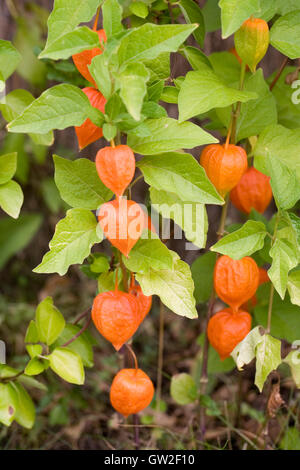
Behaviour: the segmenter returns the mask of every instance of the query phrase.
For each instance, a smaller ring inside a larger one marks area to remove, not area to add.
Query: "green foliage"
[[[48,345],[53,344],[65,327],[65,321],[62,315],[59,311],[53,304],[52,298],[48,297],[38,305],[36,312],[36,319],[35,317],[37,331],[39,340]]]
[[[85,378],[83,365],[81,357],[76,353],[67,348],[57,347],[48,357],[51,369],[59,376],[68,382],[73,384],[82,385],[84,382]]]
[[[299,4],[298,9],[287,14],[279,18],[273,25],[270,32],[270,40],[271,44],[283,54],[292,59],[297,59],[300,55],[300,38],[299,27],[300,15]]]
[[[197,388],[194,380],[191,375],[185,373],[181,373],[176,375],[172,377],[171,382],[170,391],[171,395],[175,402],[181,405],[186,405],[195,401],[197,397]]]

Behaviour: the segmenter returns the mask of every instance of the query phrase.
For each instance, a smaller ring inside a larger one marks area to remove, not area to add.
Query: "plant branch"
[[[162,383],[162,377],[163,361],[164,339],[164,306],[162,302],[160,300],[160,304],[159,327],[159,333],[158,356],[157,378],[156,393],[156,410],[159,411],[160,403],[161,399]]]
[[[273,283],[271,283],[270,294],[269,298],[267,326],[266,333],[270,334],[271,328],[272,313],[273,303],[274,293],[275,291]],[[273,237],[271,244],[272,247],[276,239],[277,231],[279,222],[280,214],[278,211],[277,214],[274,228]]]
[[[285,68],[288,63],[288,57],[285,57],[275,77],[270,86],[270,90],[272,91],[282,74]]]
[[[78,333],[71,338],[67,342],[60,346],[62,347],[66,347],[73,342],[87,329],[91,322],[92,318],[90,317],[89,317],[84,325]]]

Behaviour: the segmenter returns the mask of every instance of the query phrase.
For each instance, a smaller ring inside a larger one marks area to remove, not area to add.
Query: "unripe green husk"
[[[234,34],[235,47],[238,54],[244,63],[248,65],[251,71],[255,72],[257,64],[262,60],[266,53],[269,45],[269,30],[268,25],[263,19],[251,18],[245,21],[238,31]]]

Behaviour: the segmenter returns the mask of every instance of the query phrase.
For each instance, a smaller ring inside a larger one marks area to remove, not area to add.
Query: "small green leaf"
[[[75,54],[79,53],[85,50],[90,50],[96,47],[99,47],[99,37],[97,33],[86,26],[82,26],[71,31],[67,33],[62,37],[57,39],[53,44],[47,46],[39,55],[39,59],[43,59],[45,58],[55,60],[63,59],[67,59],[71,56]]]
[[[16,171],[17,165],[17,153],[15,152],[13,153],[6,154],[0,156],[0,185],[4,184],[11,180],[14,175]]]
[[[104,123],[103,128],[103,134],[104,138],[108,141],[110,141],[116,137],[117,133],[117,127],[114,125],[110,123]]]
[[[293,379],[298,389],[299,387],[300,389],[300,354],[299,350],[293,350],[289,352],[289,353],[283,360],[283,362],[287,363],[290,367]]]
[[[158,236],[149,231],[148,232],[148,238],[141,237],[132,249],[128,258],[123,257],[123,261],[127,268],[132,272],[147,273],[150,268],[155,270],[172,269],[173,263],[173,259],[171,254],[167,247],[162,243]]]
[[[50,362],[50,366],[53,371],[67,382],[75,384],[82,385],[85,379],[84,372],[83,364],[80,356],[76,353],[66,348],[59,347],[54,350],[48,357]]]
[[[146,94],[147,90],[146,84],[149,79],[149,73],[145,66],[141,63],[130,63],[119,76],[118,80],[120,84],[120,95],[128,111],[136,121],[140,120],[143,101]]]
[[[294,271],[289,274],[288,278],[288,282],[287,286],[291,301],[294,304],[300,306],[300,271]]]
[[[43,348],[41,345],[37,344],[31,345],[33,344],[27,344],[26,347],[26,349],[31,358],[35,358],[37,356],[41,355],[43,350]]]
[[[189,154],[172,152],[161,154],[158,156],[147,156],[140,160],[137,165],[143,173],[146,182],[157,190],[175,193],[184,202],[192,202],[206,204],[222,204],[223,200],[219,195],[207,176],[204,170],[194,158]]]
[[[53,305],[53,301],[51,297],[46,297],[38,306],[36,312],[36,325],[39,337],[41,342],[51,345],[57,338],[65,327],[65,321],[63,316],[57,308]]]
[[[31,429],[33,427],[35,420],[35,409],[34,404],[31,398],[27,392],[22,385],[17,382],[11,382],[10,384],[13,389],[15,393],[16,399],[16,410],[14,418],[16,422],[27,429]]]
[[[106,36],[109,38],[123,31],[122,18],[122,12],[123,14],[122,8],[120,4],[117,0],[105,0],[102,6],[103,22],[103,27],[106,33]]]
[[[292,243],[287,240],[283,239],[276,239],[270,251],[270,255],[273,261],[271,267],[268,272],[270,279],[278,293],[282,299],[284,298],[287,286],[288,280],[288,274],[291,269],[298,265],[298,255],[295,247]]]
[[[269,374],[274,370],[280,365],[282,361],[281,356],[281,343],[278,339],[274,338],[268,334],[262,335],[262,340],[257,344],[256,353],[256,368],[255,383],[261,393],[265,382]]]
[[[228,256],[235,260],[238,260],[246,256],[248,256],[261,249],[264,245],[264,240],[267,233],[265,225],[263,223],[249,220],[239,229],[225,236],[221,240],[211,247],[211,251],[217,252]]]
[[[129,7],[131,13],[139,17],[144,19],[148,16],[149,12],[147,5],[141,1],[134,1],[136,0],[132,1]]]
[[[235,362],[239,370],[242,370],[244,366],[250,363],[256,356],[256,352],[257,346],[263,341],[263,337],[260,333],[260,326],[257,326],[249,332],[247,336],[235,347],[231,354],[231,355]]]
[[[10,425],[14,419],[16,411],[17,404],[17,400],[15,392],[10,383],[6,384],[0,383],[0,422],[6,426],[10,426]]]
[[[96,243],[100,243],[103,238],[103,234],[98,228],[96,219],[93,213],[86,209],[81,209],[71,209],[67,211],[66,217],[57,224],[54,236],[49,244],[50,251],[45,254],[40,265],[34,269],[34,272],[41,273],[47,273],[58,272],[61,276],[66,273],[70,265],[75,264],[81,264],[86,257],[90,254],[91,247]]]
[[[171,380],[171,385],[170,392],[172,397],[178,405],[186,405],[194,402],[197,398],[197,388],[194,380],[191,375],[185,373],[181,373],[173,376]]]
[[[103,184],[98,175],[96,168],[95,163],[85,158],[80,159],[73,161],[54,155],[53,158],[55,166],[55,181],[61,196],[71,207],[88,209],[93,210],[97,209],[102,204],[110,200],[112,196],[112,192]]]
[[[21,59],[21,57],[19,53],[13,45],[8,41],[0,39],[0,74],[5,82],[16,69]]]
[[[141,286],[143,293],[148,296],[153,295],[158,295],[166,306],[175,313],[181,316],[185,316],[189,318],[197,318],[198,315],[195,306],[195,300],[193,296],[194,286],[189,266],[181,260],[177,259],[172,270],[165,270],[155,271],[151,269],[146,273],[137,273],[136,278]]]
[[[0,185],[0,206],[2,210],[12,217],[16,219],[18,218],[23,202],[24,198],[22,190],[19,184],[11,180],[4,184]]]
[[[25,369],[25,374],[31,376],[37,375],[43,372],[45,369],[43,362],[36,357],[35,357],[30,360]]]
[[[204,40],[205,34],[204,20],[202,12],[200,8],[197,3],[192,0],[179,0],[179,6],[181,10],[186,22],[190,24],[193,23],[197,23],[198,25],[197,29],[193,32],[193,36],[201,47],[203,47]]]

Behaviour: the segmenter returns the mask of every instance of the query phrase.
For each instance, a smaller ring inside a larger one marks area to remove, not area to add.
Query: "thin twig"
[[[73,342],[87,329],[91,322],[91,318],[90,316],[84,325],[79,332],[75,335],[69,340],[60,347],[66,347]]]
[[[76,318],[73,323],[75,325],[83,318],[87,316],[90,312],[91,310],[89,307],[89,309],[82,313],[77,317]]]
[[[159,329],[159,333],[158,356],[157,378],[156,395],[156,410],[159,411],[161,398],[162,384],[162,379],[163,361],[164,339],[164,306],[162,302],[160,300],[160,306]]]
[[[272,91],[279,79],[286,66],[288,63],[288,57],[285,57],[275,77],[270,86],[270,90]]]

